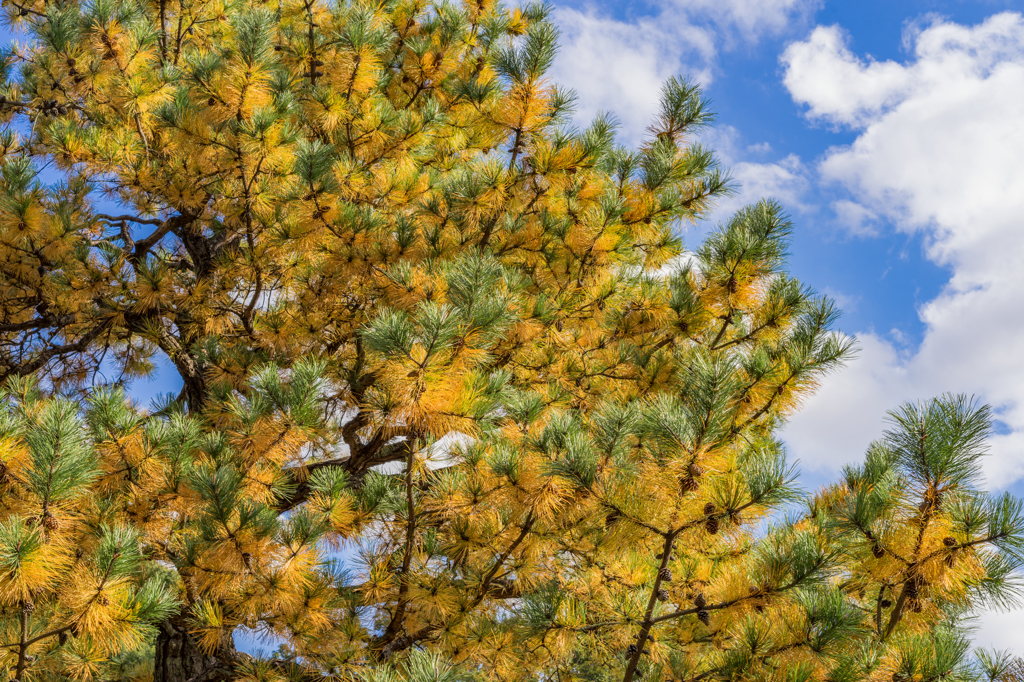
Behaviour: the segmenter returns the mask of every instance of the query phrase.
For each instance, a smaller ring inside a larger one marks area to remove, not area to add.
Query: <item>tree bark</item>
[[[203,652],[189,632],[185,610],[160,624],[155,649],[153,682],[225,682],[232,679],[232,667],[238,657],[230,634],[222,640],[220,650],[214,654],[207,654]]]

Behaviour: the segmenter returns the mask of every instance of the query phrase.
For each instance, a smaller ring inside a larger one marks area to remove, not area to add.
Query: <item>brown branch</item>
[[[669,534],[664,539],[661,562],[658,569],[645,612],[643,622],[635,644],[635,651],[629,659],[622,682],[631,682],[635,675],[639,662],[652,627],[656,622],[653,618],[654,610],[658,600],[658,594],[662,580],[662,571],[666,569],[671,558],[675,534]]]
[[[18,660],[14,679],[21,681],[23,673],[28,664],[28,656],[27,652],[29,644],[28,639],[28,627],[29,611],[23,602],[20,611],[20,638],[18,654]]]
[[[131,222],[141,224],[160,226],[164,225],[166,221],[158,219],[148,219],[130,215],[111,216],[104,214],[97,214],[94,216],[98,219],[113,223]]]
[[[317,470],[330,467],[340,467],[354,477],[353,483],[358,486],[366,472],[372,467],[377,465],[400,460],[406,458],[413,444],[411,439],[383,448],[376,457],[366,458],[349,456],[295,466],[282,470],[282,476],[296,484],[294,490],[279,498],[274,508],[280,514],[292,509],[307,501],[312,491],[309,484],[310,475]]]
[[[415,449],[410,446],[406,464],[405,480],[407,515],[405,544],[396,611],[381,638],[385,641],[390,640],[403,624],[408,603],[408,590],[409,586],[408,575],[410,568],[416,529],[416,516],[414,490],[414,477]]]

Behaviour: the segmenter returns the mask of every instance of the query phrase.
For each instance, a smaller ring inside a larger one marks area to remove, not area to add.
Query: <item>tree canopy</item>
[[[824,377],[851,356],[852,340],[834,331],[836,306],[786,272],[791,223],[780,204],[766,200],[737,211],[691,252],[679,235],[731,190],[728,179],[696,134],[713,119],[699,88],[679,78],[665,83],[658,114],[638,150],[619,145],[611,117],[573,127],[573,95],[547,80],[558,38],[542,4],[508,8],[492,0],[438,1],[38,0],[5,4],[6,19],[30,35],[2,55],[0,174],[0,378],[7,381],[0,427],[0,659],[14,679],[283,680],[623,679],[936,680],[1011,675],[1005,657],[969,664],[962,618],[980,603],[1013,600],[1024,534],[1019,502],[982,493],[977,473],[991,419],[987,409],[955,396],[903,408],[865,462],[803,505],[777,429]],[[122,390],[164,362],[182,379],[181,392],[143,410]],[[246,630],[280,642],[279,654],[265,660],[237,650],[233,637]]]

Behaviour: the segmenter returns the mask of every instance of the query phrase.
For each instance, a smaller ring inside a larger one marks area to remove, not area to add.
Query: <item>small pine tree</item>
[[[158,567],[149,563],[144,553],[140,529],[117,514],[118,500],[97,493],[104,489],[105,461],[96,451],[89,426],[72,401],[43,399],[31,381],[12,382],[10,393],[0,395],[0,620],[0,663],[14,679],[115,679],[145,679],[146,663],[131,655],[153,644],[157,625],[178,610],[174,592]],[[109,409],[125,419],[123,396],[101,391],[94,399],[90,413]]]
[[[842,554],[842,588],[846,602],[862,614],[858,625],[871,633],[872,655],[847,653],[839,658],[843,679],[862,679],[873,671],[883,671],[895,680],[929,679],[951,674],[962,663],[969,644],[960,621],[981,603],[1003,608],[1017,604],[1021,593],[1020,571],[1024,557],[1024,504],[1009,495],[989,496],[979,488],[981,465],[992,424],[991,411],[961,396],[945,396],[920,404],[907,404],[890,414],[891,430],[869,448],[864,466],[846,468],[840,482],[823,490],[812,502],[811,514],[804,522],[830,539],[831,551]]]

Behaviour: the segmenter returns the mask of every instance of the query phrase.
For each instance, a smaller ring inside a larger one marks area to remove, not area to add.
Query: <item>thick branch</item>
[[[409,439],[383,447],[373,458],[356,458],[348,456],[306,464],[281,471],[286,478],[294,483],[294,489],[278,500],[275,508],[280,514],[293,509],[306,501],[310,494],[309,477],[315,471],[330,467],[340,467],[352,476],[354,486],[358,486],[367,472],[374,466],[386,463],[405,459],[414,445]]]
[[[675,534],[669,534],[664,539],[661,562],[649,597],[649,601],[645,610],[644,619],[635,646],[635,650],[628,660],[623,682],[631,682],[635,675],[639,662],[652,627],[656,621],[653,617],[654,610],[658,600],[657,597],[662,581],[663,572],[671,559]]]

